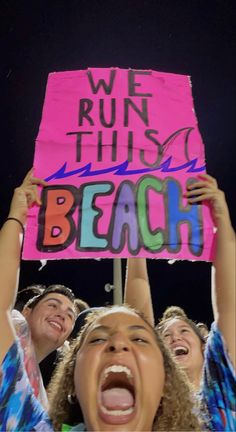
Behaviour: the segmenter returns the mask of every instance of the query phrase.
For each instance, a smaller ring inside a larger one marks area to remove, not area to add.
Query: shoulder
[[[216,322],[213,322],[211,328],[206,345],[205,352],[205,366],[207,366],[209,362],[213,362],[218,364],[220,368],[228,368],[230,373],[235,377],[235,372],[228,352],[227,345],[221,332]]]
[[[40,430],[52,431],[50,421],[47,414],[41,405],[34,396],[33,392],[23,365],[23,356],[22,349],[18,341],[15,341],[8,351],[1,366],[1,374],[0,403],[1,407],[0,414],[0,430],[39,430],[37,426],[43,423],[48,426]]]
[[[206,406],[209,413],[211,428],[211,430],[235,430],[235,426],[233,426],[235,422],[235,394],[236,382],[234,369],[228,354],[226,345],[222,335],[216,323],[213,323],[211,329],[206,346],[205,353],[205,357],[201,387],[200,397]]]

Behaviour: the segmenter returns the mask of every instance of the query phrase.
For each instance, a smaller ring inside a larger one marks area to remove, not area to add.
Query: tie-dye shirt
[[[34,395],[25,370],[23,362],[23,354],[22,349],[18,341],[15,341],[10,348],[5,357],[0,369],[0,430],[9,432],[14,431],[30,431],[53,432],[52,425],[46,412]]]
[[[11,316],[14,327],[24,353],[24,366],[35,395],[40,402],[44,407],[44,408],[48,409],[48,401],[41,374],[36,357],[34,347],[32,341],[30,329],[26,319],[18,310],[12,309]]]
[[[236,431],[236,383],[235,372],[229,357],[221,334],[215,323],[213,322],[205,350],[205,355],[204,370],[200,396],[207,407],[209,416],[209,429],[213,431]]]

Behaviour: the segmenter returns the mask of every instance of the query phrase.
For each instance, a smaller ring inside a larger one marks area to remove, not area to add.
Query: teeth
[[[115,416],[126,415],[133,414],[131,413],[135,410],[133,409],[135,408],[131,407],[126,410],[109,410],[103,406],[101,406],[101,410],[106,414]]]
[[[56,322],[52,321],[50,321],[50,324],[57,328],[61,331],[62,329],[61,325]]]
[[[107,377],[109,373],[120,373],[124,372],[127,376],[128,378],[132,378],[133,376],[131,371],[128,367],[120,365],[114,365],[110,366],[104,370],[104,378],[106,378]]]
[[[188,353],[188,349],[186,347],[182,346],[177,346],[179,347],[175,347],[174,350],[174,354],[176,355],[180,354],[184,353],[182,354],[186,354]]]

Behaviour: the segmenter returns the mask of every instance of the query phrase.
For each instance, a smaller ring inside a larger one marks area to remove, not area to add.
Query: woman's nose
[[[177,332],[173,332],[172,337],[171,335],[172,342],[179,340],[181,340],[181,335]]]
[[[116,335],[117,336],[112,337],[110,342],[108,346],[108,350],[111,352],[116,352],[129,351],[129,341],[124,337]]]

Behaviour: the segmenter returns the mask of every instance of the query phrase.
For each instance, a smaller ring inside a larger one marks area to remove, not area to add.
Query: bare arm
[[[14,304],[18,286],[19,271],[22,239],[22,229],[20,223],[13,219],[5,221],[0,232],[0,323],[1,333],[0,356],[0,363],[1,363],[7,351],[13,342],[15,336],[11,325],[10,312]],[[20,187],[15,189],[12,200],[8,217],[18,219],[24,226],[26,219],[27,209],[34,203],[40,204],[37,191],[36,184],[46,184],[42,180],[33,178],[30,170]]]
[[[124,301],[131,306],[143,313],[152,326],[154,324],[154,315],[153,311],[151,293],[148,276],[146,261],[146,259],[142,258],[129,258],[127,261],[127,268],[126,275],[125,290]]]
[[[216,253],[213,265],[212,278],[212,302],[214,318],[218,325],[226,342],[228,350],[234,366],[236,365],[235,356],[235,294],[236,276],[235,272],[236,262],[236,248],[235,233],[232,227],[228,207],[225,198],[224,192],[217,188],[217,184],[215,179],[208,175],[201,175],[202,181],[198,181],[198,189],[186,194],[190,197],[192,193],[197,197],[192,199],[192,203],[203,200],[209,200],[214,221],[217,228],[216,239]]]

